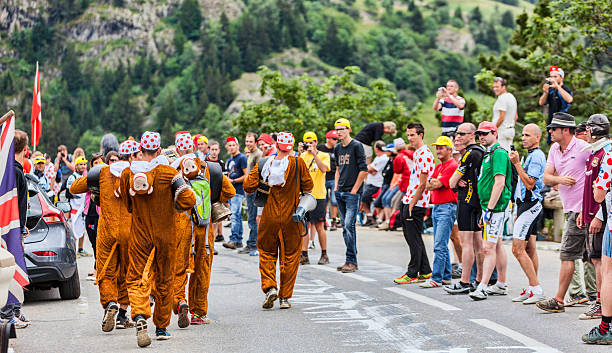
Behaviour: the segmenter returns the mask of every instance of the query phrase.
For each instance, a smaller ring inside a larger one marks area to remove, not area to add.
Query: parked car
[[[80,283],[76,258],[76,246],[70,223],[65,219],[64,212],[70,212],[70,206],[65,202],[57,202],[57,208],[39,186],[35,176],[26,175],[29,196],[27,224],[30,234],[24,240],[25,259],[30,282],[29,287],[37,289],[50,289],[58,286],[61,299],[77,299],[80,295]]]

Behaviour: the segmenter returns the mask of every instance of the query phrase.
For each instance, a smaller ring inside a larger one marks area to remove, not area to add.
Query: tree
[[[173,126],[173,122],[176,118],[178,114],[174,99],[172,94],[167,94],[163,100],[160,108],[156,116],[157,129],[159,129],[163,142],[168,143],[170,141],[174,141],[172,128]]]
[[[514,28],[515,24],[514,17],[511,11],[509,9],[502,14],[501,23],[501,25],[508,28]]]
[[[482,15],[478,5],[475,7],[474,7],[470,13],[470,14],[469,18],[471,22],[478,23],[478,24],[482,23]]]
[[[134,135],[138,133],[141,127],[141,118],[137,107],[132,97],[132,82],[129,76],[127,74],[118,89],[112,96],[108,107],[105,111],[106,117],[106,122],[105,127],[109,128],[112,131],[118,132],[124,135]]]
[[[460,6],[457,6],[454,13],[454,17],[455,17],[463,21],[463,16],[462,11]]]
[[[202,16],[198,0],[183,0],[178,13],[178,21],[180,26],[188,39],[193,40],[199,38],[200,31],[200,27],[202,22]]]
[[[500,45],[499,40],[497,34],[497,32],[493,23],[489,23],[487,27],[486,34],[486,43],[489,48],[490,49],[494,51],[499,51],[500,49]]]
[[[174,46],[177,54],[180,55],[183,51],[186,40],[185,34],[181,28],[182,27],[179,27],[175,29],[175,31],[173,41]]]
[[[425,25],[423,17],[421,12],[419,8],[415,7],[410,17],[410,23],[411,27],[415,32],[419,33],[423,33],[425,30]]]
[[[80,63],[78,58],[73,44],[69,44],[66,49],[66,51],[62,61],[61,71],[62,75],[62,79],[66,82],[68,90],[72,92],[75,92],[81,87],[82,77],[80,69]]]

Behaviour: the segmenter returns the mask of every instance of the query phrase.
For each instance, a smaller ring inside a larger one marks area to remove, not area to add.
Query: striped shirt
[[[447,97],[446,97],[440,101],[441,109],[442,132],[455,131],[457,126],[463,123],[464,117],[464,109],[460,109]],[[459,96],[455,98],[465,106],[465,99]]]

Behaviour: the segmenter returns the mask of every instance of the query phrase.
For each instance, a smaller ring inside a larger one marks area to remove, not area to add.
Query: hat
[[[203,135],[197,138],[197,142],[203,141],[204,143],[208,144],[208,138],[205,136]]]
[[[75,163],[75,165],[77,165],[81,163],[85,163],[86,164],[88,162],[85,157],[79,156],[81,157],[76,158]]]
[[[586,132],[587,124],[586,122],[580,122],[576,127],[575,133],[581,133]]]
[[[34,164],[45,163],[46,163],[46,160],[44,156],[38,156],[34,158]]]
[[[328,139],[338,139],[338,136],[336,131],[334,130],[329,130],[331,131],[327,132],[325,137]]]
[[[394,153],[397,153],[397,149],[396,151],[395,146],[394,144],[389,144],[385,146],[382,149],[382,151],[390,151]]]
[[[547,130],[553,128],[575,128],[576,126],[575,122],[575,118],[571,115],[567,113],[559,112],[553,114],[553,117],[551,122],[546,128]]]
[[[393,140],[394,147],[397,149],[397,148],[405,146],[405,141],[401,137]]]
[[[193,140],[190,133],[187,131],[180,131],[176,133],[175,134],[175,145],[177,149],[177,150],[184,151],[190,150],[194,149],[194,145]]]
[[[495,132],[497,131],[497,127],[494,122],[484,121],[478,125],[478,127],[477,131],[488,132]]]
[[[277,136],[277,142],[278,146],[281,151],[290,151],[293,149],[294,141],[293,135],[289,132],[280,132]]]
[[[345,126],[350,129],[351,128],[350,123],[347,119],[343,118],[339,118],[341,119],[337,119],[334,124],[334,127],[341,125]]]
[[[272,137],[268,134],[266,133],[262,133],[257,140],[257,142],[262,141],[269,145],[272,145],[273,143]]]
[[[317,136],[314,132],[310,131],[307,131],[303,136],[303,140],[304,142],[313,141],[318,141]]]
[[[119,147],[119,154],[124,155],[130,155],[134,153],[136,153],[140,151],[140,144],[137,142],[133,140],[127,140],[123,142],[122,142]]]
[[[559,74],[562,77],[564,77],[564,71],[560,68],[556,66],[550,66],[549,71],[551,73],[555,72]]]
[[[161,138],[160,134],[156,132],[147,131],[142,135],[141,140],[141,148],[153,151],[158,149],[161,145]]]
[[[226,143],[232,142],[236,142],[234,143],[239,144],[238,139],[236,137],[232,136],[231,136],[226,139]]]
[[[437,138],[437,140],[431,145],[434,146],[446,146],[452,149],[454,147],[451,139],[447,136],[441,136]]]

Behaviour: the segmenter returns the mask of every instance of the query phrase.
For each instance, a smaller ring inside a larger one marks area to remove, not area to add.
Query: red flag
[[[38,61],[36,64],[36,73],[34,86],[32,108],[31,120],[32,126],[32,144],[35,151],[38,144],[41,134],[41,98],[39,76]]]

